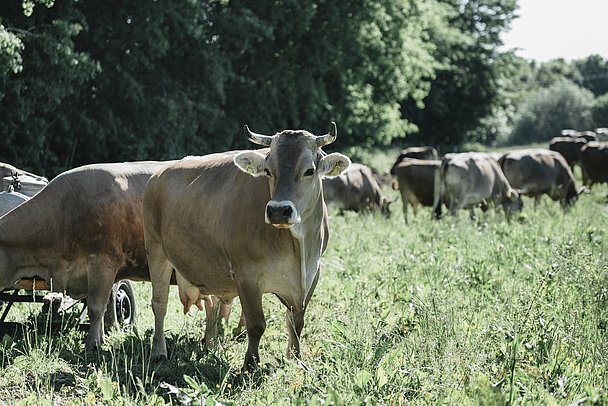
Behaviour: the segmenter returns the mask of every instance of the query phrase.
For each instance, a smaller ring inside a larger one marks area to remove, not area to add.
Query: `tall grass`
[[[608,402],[608,187],[603,185],[582,196],[572,210],[564,214],[557,204],[545,199],[536,211],[529,199],[521,216],[508,223],[501,212],[480,213],[472,222],[467,213],[430,222],[430,210],[422,210],[405,225],[399,201],[393,205],[393,217],[386,219],[378,214],[330,213],[331,240],[322,260],[321,277],[307,314],[302,340],[302,358],[298,361],[288,359],[283,305],[269,294],[263,301],[268,324],[259,349],[263,365],[259,373],[243,376],[238,372],[246,349],[246,340],[236,340],[229,334],[215,353],[207,353],[200,344],[204,331],[202,314],[192,311],[184,316],[174,287],[166,323],[170,360],[158,363],[149,359],[153,320],[150,305],[151,284],[136,283],[139,320],[133,332],[111,332],[101,352],[84,352],[84,333],[67,327],[52,335],[34,330],[2,338],[0,349],[0,403],[47,404],[145,404],[222,402],[240,404],[324,404],[479,403],[484,404]],[[237,303],[230,328],[236,326],[240,309]]]

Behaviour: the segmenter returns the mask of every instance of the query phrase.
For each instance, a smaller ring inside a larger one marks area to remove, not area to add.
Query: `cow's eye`
[[[270,173],[269,169],[265,168],[264,170],[265,174],[269,177],[271,177],[271,173]]]
[[[307,170],[304,174],[304,176],[312,176],[314,173],[314,168],[311,168]]]

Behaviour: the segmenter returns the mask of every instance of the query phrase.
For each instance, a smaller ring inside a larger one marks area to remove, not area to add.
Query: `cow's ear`
[[[256,151],[245,151],[235,155],[233,160],[236,166],[241,170],[255,177],[261,176],[265,174],[264,168],[266,155]]]
[[[319,175],[326,177],[334,177],[339,175],[342,173],[350,166],[351,162],[349,158],[339,153],[332,153],[327,155],[322,158],[319,164]]]

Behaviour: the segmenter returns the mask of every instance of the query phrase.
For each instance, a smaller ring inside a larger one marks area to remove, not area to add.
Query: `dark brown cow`
[[[395,175],[394,170],[404,159],[411,158],[423,160],[438,160],[438,155],[437,151],[434,147],[430,146],[423,146],[421,147],[411,147],[401,150],[399,155],[393,166],[390,171],[390,175]]]
[[[149,280],[143,235],[143,190],[150,176],[164,166],[166,162],[134,162],[127,163],[88,165],[65,172],[56,177],[36,195],[0,218],[0,290],[11,288],[19,279],[37,276],[51,283],[53,290],[66,293],[73,298],[87,298],[90,326],[86,339],[87,349],[102,343],[103,336],[103,318],[114,282],[122,279]]]
[[[320,148],[335,140],[337,131],[333,122],[329,135],[315,136],[305,131],[285,130],[273,136],[256,134],[245,128],[250,141],[270,147],[265,149],[179,161],[166,167],[151,178],[144,193],[145,239],[153,288],[152,305],[155,317],[155,329],[152,352],[154,357],[166,357],[167,349],[164,334],[164,318],[166,314],[171,273],[175,268],[181,301],[186,304],[198,302],[200,294],[213,294],[228,303],[238,294],[245,317],[248,338],[248,346],[243,365],[244,370],[255,368],[259,361],[259,343],[266,326],[262,303],[262,294],[271,292],[278,296],[287,309],[287,328],[289,336],[288,356],[299,356],[300,346],[299,341],[304,323],[304,314],[319,277],[320,256],[326,247],[329,233],[321,180],[323,176],[337,176],[351,164],[347,157],[337,153],[326,155]]]
[[[356,163],[352,163],[346,171],[337,177],[323,178],[323,193],[325,201],[328,206],[334,206],[341,210],[350,210],[354,211],[373,210],[380,209],[385,216],[390,214],[389,206],[391,202],[384,197],[371,169],[363,164]]]
[[[519,193],[511,187],[500,168],[497,161],[486,153],[467,152],[469,153],[461,153],[447,154],[442,161],[440,170],[436,172],[435,181],[435,192],[433,216],[438,218],[441,211],[441,203],[445,204],[452,215],[462,208],[468,208],[472,218],[474,207],[481,206],[482,210],[487,210],[489,202],[493,202],[496,206],[501,205],[507,215],[522,209],[523,204]]]
[[[576,188],[573,174],[565,159],[559,152],[538,148],[512,151],[504,155],[500,162],[501,167],[505,175],[513,187],[517,188],[523,194],[535,198],[536,206],[541,195],[546,194],[556,201],[559,200],[564,209],[576,202],[579,192]]]
[[[588,130],[586,131],[578,132],[575,136],[576,139],[581,139],[587,141],[585,142],[596,141],[598,140],[597,135],[594,131],[590,131]]]
[[[608,142],[589,142],[581,149],[581,164],[583,175],[583,184],[590,187],[596,183],[604,183],[608,182]]]
[[[549,147],[550,150],[555,151],[559,153],[564,157],[571,168],[580,161],[581,149],[587,142],[584,138],[560,137],[555,137],[550,140]]]
[[[394,170],[401,195],[403,204],[403,211],[405,222],[409,222],[407,217],[408,205],[411,204],[414,215],[416,215],[418,206],[421,205],[429,207],[433,207],[435,172],[439,170],[442,162],[438,160],[421,160],[412,158],[408,158],[395,167]]]

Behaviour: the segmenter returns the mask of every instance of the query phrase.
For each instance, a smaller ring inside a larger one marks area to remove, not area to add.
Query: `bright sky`
[[[517,13],[520,17],[513,21],[511,30],[503,35],[503,40],[507,49],[520,48],[517,54],[525,58],[545,61],[561,57],[568,60],[584,58],[592,54],[598,54],[608,59],[608,0],[518,0],[519,9]]]

